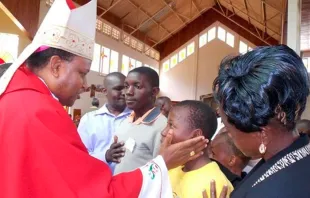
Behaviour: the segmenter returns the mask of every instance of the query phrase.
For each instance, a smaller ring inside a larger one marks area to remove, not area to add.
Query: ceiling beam
[[[237,11],[242,13],[248,16],[251,20],[256,22],[257,23],[262,26],[264,26],[264,24],[255,18],[251,16],[250,15],[239,8],[233,5],[233,6]],[[281,33],[278,32],[268,27],[265,28],[273,34],[278,35],[276,36],[281,36]],[[228,4],[230,3],[225,0],[220,0],[222,1]],[[221,7],[221,10],[223,10],[221,5],[220,9]]]
[[[174,12],[173,13],[178,19],[182,24],[186,25],[187,24],[186,21],[183,20],[179,15],[166,1],[167,0],[162,0],[162,2],[172,11],[170,12]],[[170,2],[172,3],[175,1]]]
[[[108,10],[104,8],[99,5],[97,5],[97,13],[99,16],[103,13],[101,12],[105,12],[105,13],[101,18],[107,21],[113,25],[119,28],[126,33],[129,34],[133,31],[133,28],[129,25],[124,23],[121,19],[110,12],[111,10],[110,8],[110,10],[106,12],[104,11]],[[154,45],[155,42],[150,39],[146,34],[140,31],[137,31],[131,35],[141,41],[150,46]],[[77,4],[82,5],[83,5],[89,2],[89,0],[74,0]],[[121,2],[117,1],[112,6],[119,3]],[[123,0],[119,0],[121,1]]]
[[[229,18],[224,16],[221,11],[218,5],[216,5],[211,9],[210,9],[197,18],[192,22],[169,38],[165,40],[156,46],[156,48],[161,54],[161,60],[169,55],[187,42],[194,37],[207,28],[215,22],[218,21],[226,26],[250,42],[257,46],[268,45],[268,44],[273,45],[279,44],[279,41],[273,38],[272,37],[268,38],[268,42],[264,41],[256,32],[254,25],[250,24],[244,19],[237,15],[234,15],[232,11],[228,11],[228,16],[232,15],[234,16]],[[227,11],[225,7],[221,7],[224,9],[225,14]],[[257,30],[261,32],[261,30]]]
[[[262,12],[263,12],[262,15],[263,13],[263,18],[264,30],[265,34],[267,32],[267,28],[266,17],[266,7],[265,0],[261,0]]]
[[[119,0],[117,1],[109,7],[106,9],[105,10],[105,11],[100,14],[99,17],[101,17],[109,11],[119,3],[123,0]],[[113,2],[114,1],[110,2],[113,3]]]
[[[145,14],[149,19],[150,17],[150,20],[154,22],[156,25],[160,27],[164,30],[169,34],[171,34],[171,32],[166,28],[161,25],[153,18],[154,16],[154,15],[152,16],[148,13],[142,9],[140,9],[141,12]],[[127,0],[128,2],[136,8],[138,8],[140,7],[133,2],[131,0]]]

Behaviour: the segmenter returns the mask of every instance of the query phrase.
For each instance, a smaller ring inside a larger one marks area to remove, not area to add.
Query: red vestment
[[[57,100],[53,98],[47,86],[36,76],[28,70],[25,66],[21,66],[16,72],[5,92],[0,97],[0,154],[1,158],[0,167],[0,198],[107,198],[111,197],[128,198],[134,198],[138,197],[142,187],[143,176],[140,169],[133,172],[112,177],[112,173],[106,164],[94,158],[89,155],[78,134],[74,124],[62,106]]]

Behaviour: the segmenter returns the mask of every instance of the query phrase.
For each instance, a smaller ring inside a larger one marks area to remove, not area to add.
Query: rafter
[[[185,25],[187,24],[185,20],[184,22],[183,20],[175,10],[164,0],[161,1],[174,13],[174,14],[179,20],[179,21]]]
[[[160,27],[164,30],[169,34],[171,34],[171,32],[167,29],[164,27],[154,19],[154,17],[156,14],[152,16],[148,13],[142,9],[139,10],[144,13],[148,18],[149,19],[147,19],[141,24],[132,32],[129,34],[131,35],[137,31],[147,22],[151,20],[152,21],[159,27]],[[136,8],[140,7],[138,6],[133,2],[131,0],[127,0],[128,2]]]
[[[263,12],[262,15],[263,13],[263,18],[264,30],[265,34],[267,32],[267,28],[266,17],[266,7],[265,0],[261,0],[262,12]]]
[[[245,27],[236,22],[232,19],[226,16],[225,13],[224,13],[220,10],[214,7],[212,7],[212,9],[220,14],[229,20],[245,30],[246,31],[247,31],[254,36],[265,43],[269,45],[272,45],[267,41],[265,40],[258,34],[253,33],[255,32],[250,31]],[[257,32],[258,33],[258,31],[255,26],[254,26]]]
[[[259,24],[259,25],[264,26],[264,24],[260,22],[260,21],[253,17],[249,15],[245,12],[239,8],[233,5],[233,6],[236,10],[237,11],[246,15],[253,21],[254,21]],[[273,34],[276,34],[277,36],[281,36],[281,34],[274,30],[268,27],[265,28]],[[220,0],[226,3],[230,3],[225,0]],[[222,7],[220,7],[221,9],[222,11]]]
[[[106,8],[104,12],[99,15],[99,17],[101,17],[109,11],[119,3],[124,0],[119,0],[117,1],[112,5],[108,8],[107,9]]]

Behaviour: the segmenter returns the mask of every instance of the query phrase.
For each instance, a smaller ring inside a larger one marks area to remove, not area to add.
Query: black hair
[[[47,49],[40,52],[36,52],[31,55],[26,61],[26,65],[31,69],[40,69],[45,66],[46,66],[48,62],[52,56],[58,56],[63,60],[71,62],[76,55],[73,54],[69,52],[59,49],[50,47],[50,48]]]
[[[256,131],[260,131],[262,127],[267,125],[269,120],[276,116],[276,109],[279,109],[286,114],[286,126],[288,130],[292,130],[295,126],[295,122],[301,115],[305,108],[307,97],[309,94],[309,82],[307,70],[303,64],[302,59],[291,49],[284,45],[279,45],[275,46],[269,46],[259,47],[243,55],[224,59],[221,63],[219,73],[213,84],[213,89],[215,97],[220,103],[230,123],[240,130],[247,133]]]
[[[215,112],[212,109],[209,105],[200,101],[190,100],[186,100],[176,104],[174,108],[178,108],[179,107],[188,109],[189,112],[186,119],[188,120],[189,126],[191,130],[200,129],[202,130],[203,134],[206,139],[211,139],[214,134],[215,134],[217,127],[217,120]]]
[[[0,78],[12,64],[13,63],[3,63],[5,64],[1,64],[0,67]]]
[[[159,76],[157,72],[151,68],[143,66],[141,67],[139,67],[134,69],[129,72],[129,74],[132,73],[137,73],[147,76],[148,79],[152,88],[157,87],[159,87]]]
[[[94,106],[98,108],[100,104],[99,101],[99,99],[95,98],[93,98],[92,102],[92,106]]]
[[[171,99],[169,97],[165,96],[160,96],[162,97],[159,97],[155,100],[157,101],[161,101],[171,103]]]
[[[216,137],[222,137],[224,141],[226,146],[228,146],[231,151],[233,154],[234,155],[240,158],[244,164],[247,164],[250,160],[251,158],[250,157],[246,157],[236,146],[233,141],[231,137],[229,136],[227,131],[224,131],[224,132],[217,134]]]

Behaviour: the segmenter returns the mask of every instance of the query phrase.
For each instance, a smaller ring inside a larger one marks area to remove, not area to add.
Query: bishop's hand
[[[169,130],[161,146],[159,153],[163,158],[165,162],[168,169],[169,170],[185,164],[187,162],[193,160],[197,158],[203,154],[203,150],[207,147],[208,140],[201,136],[182,142],[174,144],[171,144],[171,143],[173,136],[173,130]]]
[[[109,163],[113,162],[115,163],[119,163],[121,162],[121,158],[124,157],[125,153],[124,142],[118,142],[118,137],[116,136],[114,136],[114,141],[112,145],[111,145],[109,150],[107,150],[105,157],[106,157],[106,161]]]

